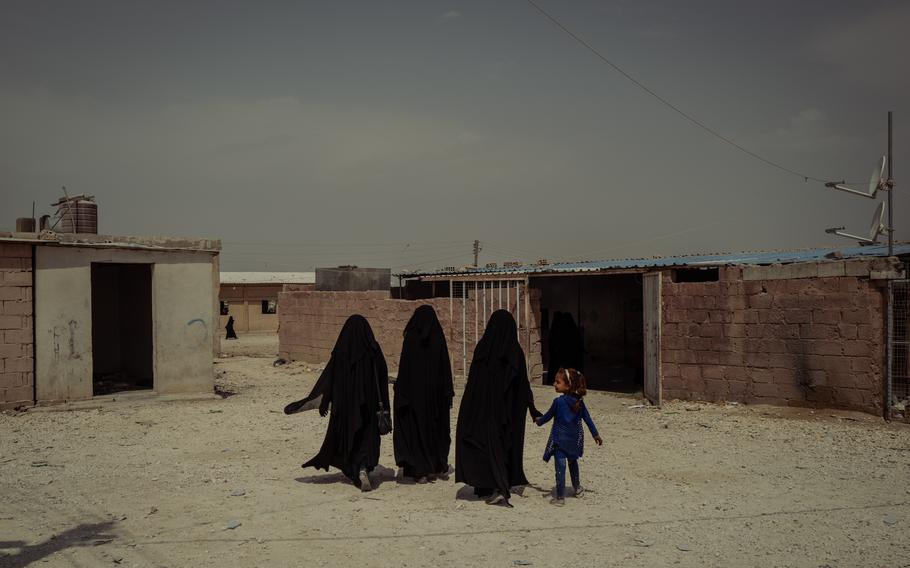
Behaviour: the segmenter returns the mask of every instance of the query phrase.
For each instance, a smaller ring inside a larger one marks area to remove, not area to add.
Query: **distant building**
[[[291,290],[315,290],[316,277],[314,272],[222,272],[220,276],[221,282],[219,299],[220,325],[223,330],[230,315],[234,318],[234,328],[238,333],[251,332],[278,332],[278,295],[287,284]]]
[[[151,394],[213,393],[214,383],[213,354],[219,347],[217,304],[219,241],[152,237],[123,237],[91,234],[19,233],[0,232],[0,409],[83,400],[125,391],[144,391]]]

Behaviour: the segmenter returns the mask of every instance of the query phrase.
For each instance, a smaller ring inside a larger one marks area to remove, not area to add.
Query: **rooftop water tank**
[[[56,217],[59,219],[54,230],[59,233],[85,233],[98,234],[97,213],[97,206],[93,196],[80,195],[78,196],[62,198],[52,205],[57,207]]]

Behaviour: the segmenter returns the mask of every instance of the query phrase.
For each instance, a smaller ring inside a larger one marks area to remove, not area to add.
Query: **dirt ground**
[[[513,498],[514,509],[487,506],[451,479],[418,486],[396,479],[390,438],[384,438],[377,490],[363,494],[336,473],[300,469],[300,464],[318,451],[327,420],[314,412],[285,417],[282,406],[306,394],[318,375],[301,362],[274,368],[275,336],[249,336],[225,344],[226,356],[217,360],[220,388],[237,393],[224,399],[189,402],[117,402],[92,410],[0,414],[0,566],[397,566],[762,566],[910,566],[910,428],[852,413],[674,402],[657,409],[640,406],[637,399],[593,392],[587,402],[606,443],[599,448],[589,441],[580,469],[589,493],[559,509],[547,504],[553,483],[552,466],[541,460],[548,429],[528,426],[524,465],[532,484]],[[547,388],[534,389],[539,406],[546,407],[554,394]]]

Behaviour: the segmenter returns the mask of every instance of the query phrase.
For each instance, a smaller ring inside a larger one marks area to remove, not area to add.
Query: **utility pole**
[[[892,163],[892,111],[888,111],[888,182],[889,186],[887,195],[888,207],[888,257],[893,256],[893,235],[894,231],[893,218],[893,186]]]
[[[478,268],[479,256],[479,252],[483,249],[480,245],[480,240],[474,240],[473,247],[473,255],[474,259],[473,266],[474,268]]]

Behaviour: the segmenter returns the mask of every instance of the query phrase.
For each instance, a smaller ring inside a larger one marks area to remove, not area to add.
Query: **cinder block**
[[[844,261],[845,272],[845,276],[866,277],[869,275],[871,268],[871,264],[869,260],[853,259],[851,260]]]
[[[24,299],[24,287],[16,286],[10,286],[0,285],[0,301],[15,301]]]
[[[844,348],[844,354],[851,357],[871,357],[873,353],[871,342],[860,339],[856,340],[843,340]]]
[[[836,340],[806,340],[807,353],[813,355],[843,355],[843,342]]]
[[[803,339],[835,339],[837,336],[836,328],[832,325],[812,324],[800,324],[799,329],[799,336]]]
[[[756,295],[748,296],[748,302],[749,308],[756,309],[766,309],[771,307],[773,301],[773,297],[769,294],[760,294]]]
[[[842,312],[842,319],[843,323],[858,324],[870,324],[872,319],[869,311],[860,309],[847,309]]]
[[[23,328],[23,316],[0,315],[0,330],[18,330]]]
[[[830,325],[839,324],[842,320],[842,315],[840,309],[821,309],[819,310],[813,310],[812,315],[812,323],[819,324],[826,324]]]
[[[743,280],[780,280],[802,278],[812,278],[818,276],[818,272],[817,263],[792,263],[794,264],[772,265],[767,266],[747,267],[743,267]]]
[[[812,323],[812,310],[798,309],[789,309],[783,310],[782,317],[783,315],[783,321],[788,324],[799,324]]]
[[[31,286],[32,282],[32,275],[31,271],[21,271],[4,271],[0,272],[2,275],[2,281],[5,286]]]
[[[25,353],[22,344],[8,344],[4,343],[0,345],[0,359],[16,358],[25,356]]]
[[[20,243],[0,243],[0,257],[31,258],[32,252],[31,245]]]
[[[32,401],[33,395],[33,388],[26,386],[8,388],[4,389],[4,398],[7,400],[0,401],[9,403],[16,402],[21,402],[26,403]]]
[[[31,302],[19,301],[3,301],[0,313],[4,315],[15,315],[30,316],[32,313],[32,306]]]
[[[817,265],[817,270],[819,278],[838,277],[845,276],[845,266],[843,261],[831,261],[829,262],[819,262]]]
[[[836,327],[838,331],[839,336],[843,339],[857,339],[857,325],[848,323],[839,323]]]

